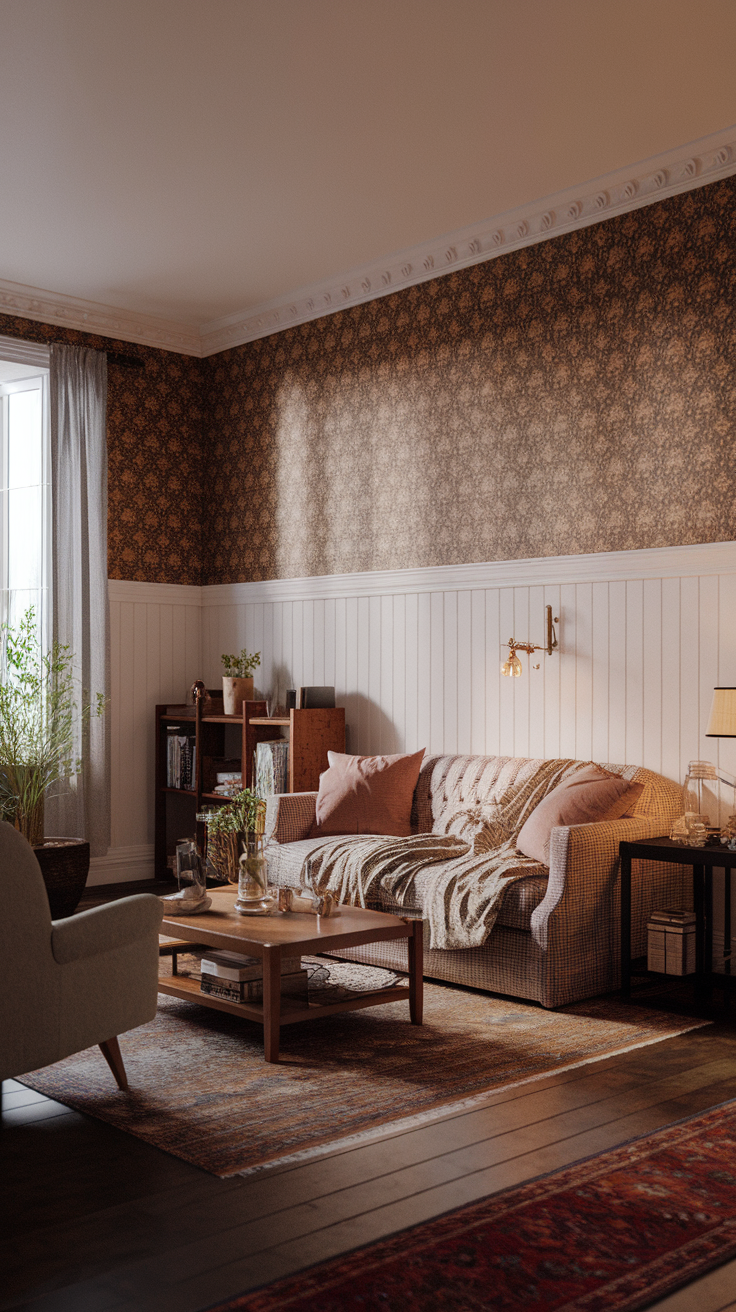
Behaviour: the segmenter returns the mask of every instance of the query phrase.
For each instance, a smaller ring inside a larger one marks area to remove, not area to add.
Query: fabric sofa
[[[537,866],[534,873],[509,884],[493,930],[483,946],[449,951],[425,946],[424,971],[426,976],[539,1002],[548,1009],[616,989],[620,983],[618,842],[667,834],[674,818],[682,812],[682,788],[662,776],[641,767],[605,764],[604,768],[645,786],[627,818],[552,829],[549,867]],[[530,763],[514,757],[436,756],[425,759],[413,798],[412,831],[418,833],[447,833],[454,815],[500,802],[517,770]],[[320,848],[331,840],[308,838],[315,814],[316,793],[276,795],[268,800],[266,830],[269,880],[276,885],[299,887],[306,858],[318,863]],[[684,866],[634,862],[632,873],[632,950],[635,957],[646,951],[646,921],[651,908],[688,905],[690,890]],[[416,879],[414,905],[400,907],[383,891],[375,908],[404,915],[423,915],[427,892],[443,867],[434,865]],[[386,943],[355,950],[349,958],[396,969],[407,969],[402,945]]]

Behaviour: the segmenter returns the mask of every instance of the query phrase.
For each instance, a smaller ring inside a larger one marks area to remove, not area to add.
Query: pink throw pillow
[[[526,821],[518,835],[517,848],[525,855],[548,866],[551,832],[554,827],[590,823],[621,818],[637,800],[644,788],[643,783],[635,783],[590,764],[567,778],[542,799]]]
[[[309,837],[365,833],[404,837],[411,833],[410,821],[413,795],[418,779],[424,753],[424,749],[409,755],[352,756],[329,752],[329,768],[320,777],[315,819]]]

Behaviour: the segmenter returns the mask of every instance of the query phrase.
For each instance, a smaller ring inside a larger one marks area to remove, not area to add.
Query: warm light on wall
[[[519,677],[522,673],[523,668],[517,652],[524,651],[530,655],[535,651],[545,651],[549,656],[559,646],[554,627],[554,623],[559,623],[559,617],[552,617],[552,608],[549,604],[546,608],[546,644],[542,646],[510,639],[508,644],[509,648],[509,654],[507,658],[501,665],[501,672],[503,676]]]

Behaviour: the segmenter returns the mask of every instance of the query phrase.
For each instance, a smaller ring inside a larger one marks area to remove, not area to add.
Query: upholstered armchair
[[[158,931],[162,915],[161,903],[153,895],[136,895],[52,922],[44,881],[32,848],[11,825],[0,822],[0,1079],[19,1076],[99,1043],[121,1090],[128,1087],[117,1036],[154,1018],[157,1003]]]

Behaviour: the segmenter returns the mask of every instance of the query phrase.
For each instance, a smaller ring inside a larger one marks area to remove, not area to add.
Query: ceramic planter
[[[223,676],[223,691],[224,713],[230,715],[241,715],[244,701],[253,700],[254,692],[254,682],[253,677],[246,678]]]

